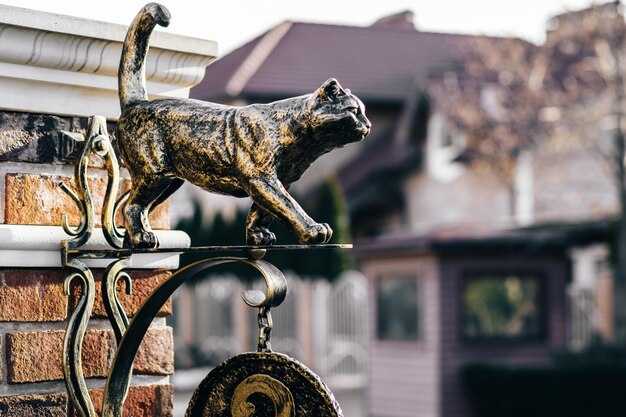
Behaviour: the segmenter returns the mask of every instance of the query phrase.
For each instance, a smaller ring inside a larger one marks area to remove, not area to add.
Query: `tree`
[[[626,49],[626,26],[619,2],[613,2],[554,17],[544,45],[535,46],[516,40],[506,40],[494,38],[477,38],[466,45],[466,50],[454,69],[441,72],[434,77],[430,92],[449,120],[468,134],[468,159],[472,164],[491,170],[512,189],[515,161],[521,150],[541,141],[549,140],[567,142],[578,141],[591,143],[612,175],[618,205],[616,209],[617,225],[613,246],[615,297],[615,340],[626,344],[626,181],[624,163],[626,156],[626,147],[624,135],[624,91],[623,72],[626,67],[624,60]],[[610,134],[606,131],[607,120],[613,126]],[[491,102],[485,98],[491,95]]]
[[[568,132],[570,136],[579,137],[593,144],[596,151],[603,159],[613,179],[617,203],[617,225],[612,246],[613,250],[615,297],[614,305],[615,341],[626,345],[626,179],[624,165],[626,154],[623,131],[624,95],[623,79],[626,26],[619,2],[612,2],[561,15],[552,22],[555,27],[540,50],[539,59],[545,69],[542,79],[542,90],[549,92],[549,105],[559,109],[562,116],[558,124],[560,130]],[[612,119],[612,133],[602,126]]]
[[[433,97],[437,109],[455,129],[465,132],[466,150],[460,158],[480,171],[488,172],[498,179],[510,195],[510,215],[515,216],[515,171],[519,153],[549,133],[551,126],[542,119],[540,110],[546,106],[546,98],[533,78],[537,71],[537,46],[519,39],[478,36],[462,40],[459,59],[451,67],[439,69],[431,74],[428,92]]]
[[[332,243],[350,243],[351,241],[349,224],[346,203],[338,178],[332,175],[325,178],[319,189],[319,192],[312,212],[315,219],[320,219],[320,221],[328,222],[333,231]],[[340,273],[353,267],[353,260],[345,250],[336,249],[307,253],[305,270],[312,275],[326,277],[330,279],[336,278]]]

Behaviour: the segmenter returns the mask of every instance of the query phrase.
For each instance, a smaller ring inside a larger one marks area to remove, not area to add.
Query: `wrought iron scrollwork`
[[[60,187],[69,195],[79,208],[81,220],[79,225],[74,230],[69,224],[67,213],[62,215],[62,226],[65,232],[74,238],[67,242],[70,249],[81,247],[89,240],[95,226],[95,217],[93,201],[87,175],[91,156],[95,154],[103,158],[107,172],[107,187],[101,217],[102,230],[108,243],[115,248],[122,248],[123,234],[117,227],[115,223],[115,215],[118,208],[127,199],[127,193],[116,202],[120,178],[118,161],[107,132],[106,119],[100,116],[93,116],[90,121],[90,125],[83,151],[75,166],[76,191],[62,183]]]
[[[267,261],[233,257],[220,257],[200,261],[190,265],[178,271],[156,289],[144,303],[129,325],[118,347],[105,389],[102,417],[117,417],[121,416],[122,407],[129,388],[132,371],[132,365],[139,346],[153,319],[166,301],[180,286],[190,278],[203,271],[214,266],[230,263],[244,263],[258,270],[264,278],[268,286],[265,296],[265,305],[277,306],[285,298],[287,287],[285,278],[281,271]]]
[[[75,166],[76,191],[61,183],[61,187],[78,206],[80,214],[80,224],[74,229],[70,226],[67,214],[62,214],[62,229],[73,238],[61,242],[62,264],[72,270],[64,282],[65,292],[70,297],[72,282],[79,281],[81,290],[79,300],[68,321],[64,344],[63,365],[66,385],[70,399],[80,417],[95,417],[96,415],[83,374],[81,357],[82,345],[95,300],[95,284],[92,272],[81,260],[81,256],[70,252],[86,244],[91,237],[95,226],[95,215],[92,195],[87,175],[91,156],[95,154],[103,158],[107,174],[107,184],[101,219],[103,233],[108,243],[115,248],[121,248],[123,235],[115,226],[115,214],[119,205],[123,204],[123,197],[117,203],[115,199],[119,186],[119,165],[107,132],[106,118],[94,115],[91,119],[83,150]],[[117,282],[122,278],[126,283],[126,291],[131,292],[131,278],[122,270],[129,266],[129,259],[123,258],[110,265],[105,272],[102,283],[103,301],[117,340],[119,341],[128,324],[128,319],[116,293]]]
[[[80,298],[68,322],[64,344],[63,364],[66,387],[70,398],[78,414],[82,417],[92,417],[96,415],[94,409],[83,374],[81,357],[82,345],[93,306],[95,297],[95,284],[93,276],[88,267],[78,259],[72,259],[65,266],[73,270],[65,280],[64,287],[66,295],[71,296],[71,285],[74,280],[80,282],[81,288]]]
[[[89,239],[93,231],[95,223],[95,218],[92,198],[87,176],[90,155],[93,149],[94,142],[96,137],[100,136],[100,126],[103,120],[97,116],[92,118],[87,140],[82,153],[75,167],[75,178],[77,189],[76,192],[64,184],[61,185],[62,190],[68,194],[77,205],[79,209],[81,218],[80,224],[76,229],[72,229],[69,225],[67,213],[62,215],[62,226],[65,232],[74,238],[66,242],[69,248],[76,248],[85,244]],[[106,120],[104,122],[106,130]]]
[[[105,165],[108,173],[106,192],[101,217],[102,230],[107,241],[112,247],[118,248],[122,248],[124,235],[122,231],[117,228],[115,220],[117,211],[124,203],[128,197],[128,193],[124,193],[120,199],[116,200],[118,192],[120,175],[118,161],[111,143],[106,134],[102,139],[101,145],[106,151]],[[106,124],[104,127],[106,133]]]
[[[125,285],[125,290],[127,294],[131,294],[132,290],[132,280],[129,274],[122,270],[130,266],[130,262],[129,258],[122,258],[109,265],[103,275],[101,289],[104,307],[114,332],[117,343],[119,343],[129,324],[129,319],[119,299],[117,289],[117,285],[120,280],[124,281]]]

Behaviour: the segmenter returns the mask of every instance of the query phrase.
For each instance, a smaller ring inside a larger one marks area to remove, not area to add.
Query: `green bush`
[[[589,367],[593,368],[602,367],[617,367],[626,368],[626,348],[622,346],[606,344],[599,339],[597,339],[585,349],[581,351],[564,350],[555,352],[552,356],[552,363],[558,367],[572,368]]]
[[[514,367],[495,365],[472,364],[464,367],[462,371],[463,383],[477,417],[626,417],[626,366],[583,365],[579,366]]]

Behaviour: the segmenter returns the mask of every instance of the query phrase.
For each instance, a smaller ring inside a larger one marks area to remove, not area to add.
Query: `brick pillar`
[[[73,163],[70,159],[76,144],[59,131],[86,132],[89,116],[98,115],[108,118],[110,136],[118,116],[117,71],[126,26],[0,5],[0,29],[4,41],[0,54],[0,416],[67,416],[75,414],[69,405],[62,373],[62,346],[67,320],[79,291],[77,286],[69,297],[64,294],[63,285],[66,273],[60,266],[59,240],[68,238],[59,227],[62,213],[68,213],[71,225],[79,222],[77,206],[58,188],[61,182],[73,187]],[[135,361],[135,375],[126,404],[125,416],[171,416],[173,391],[168,378],[173,372],[173,331],[164,324],[172,309],[168,302],[153,323]],[[217,55],[217,45],[211,41],[186,37],[165,32],[153,38],[147,60],[148,91],[151,97],[187,97],[190,88],[202,79],[206,65]],[[115,351],[115,340],[105,315],[101,297],[97,294],[92,319],[83,347],[83,365],[96,410],[100,409],[105,378]],[[150,292],[170,274],[163,269],[176,267],[178,257],[170,255],[155,260],[149,255],[134,263],[135,267],[164,268],[129,271],[133,281],[133,295],[121,294],[122,304],[132,317]],[[106,173],[96,166],[90,172],[90,184],[96,209],[101,209]],[[155,210],[151,223],[154,229],[169,229],[169,206]],[[169,232],[170,240],[160,238],[163,247],[188,244],[188,236]],[[93,269],[96,281],[101,279],[102,270]],[[122,188],[129,188],[127,179]]]
[[[63,380],[62,361],[62,349],[67,317],[78,298],[80,289],[77,285],[69,298],[64,294],[63,284],[67,271],[61,268],[39,267],[26,268],[0,267],[0,343],[2,347],[0,398],[0,415],[19,416],[67,416],[69,408]],[[5,162],[0,163],[0,189],[4,190],[1,237],[8,225],[32,225],[51,226],[40,231],[52,230],[60,224],[62,213],[69,213],[71,222],[76,225],[79,220],[76,205],[60,190],[59,183],[73,185],[72,165],[61,163],[55,153],[55,131],[45,128],[80,131],[88,122],[86,118],[66,118],[55,116],[2,111],[0,115],[0,141],[16,135],[31,141],[40,141],[37,152],[23,151],[4,155]],[[172,415],[172,390],[167,377],[173,373],[173,344],[172,329],[166,326],[164,317],[171,314],[171,303],[167,302],[146,337],[134,363],[135,374],[140,375],[130,393],[127,403],[128,415],[163,416]],[[108,322],[98,286],[90,331],[86,333],[83,351],[83,369],[92,390],[92,398],[98,411],[102,397],[102,388],[114,355],[116,343]],[[158,270],[132,270],[133,292],[130,296],[120,291],[121,300],[128,314],[132,317],[145,299],[157,285],[169,276],[169,272]],[[101,201],[106,184],[104,171],[95,169],[91,184],[95,202]],[[153,214],[151,222],[156,228],[169,228],[169,212],[167,204]],[[43,136],[52,147],[47,151],[39,151]],[[93,269],[96,282],[102,280],[102,269]],[[18,259],[3,259],[0,264],[20,263]],[[24,256],[37,256],[25,250]],[[44,237],[32,236],[33,242]],[[56,160],[56,164],[41,163]],[[37,259],[28,260],[36,265]]]

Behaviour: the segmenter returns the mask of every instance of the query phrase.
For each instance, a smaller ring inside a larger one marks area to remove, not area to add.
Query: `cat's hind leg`
[[[126,232],[124,240],[124,247],[129,248],[158,248],[158,241],[149,224],[148,215],[151,208],[159,200],[162,195],[166,194],[175,178],[167,177],[162,177],[157,179],[135,178],[134,177],[131,192],[128,201],[124,209],[124,215],[126,228]]]
[[[149,211],[151,213],[158,206],[164,202],[176,191],[184,184],[184,180],[177,178],[173,178],[167,187],[151,205]]]
[[[276,240],[276,236],[268,228],[273,219],[274,218],[257,204],[253,202],[247,217],[246,228],[246,241],[248,245],[258,246],[267,245],[273,245]]]

